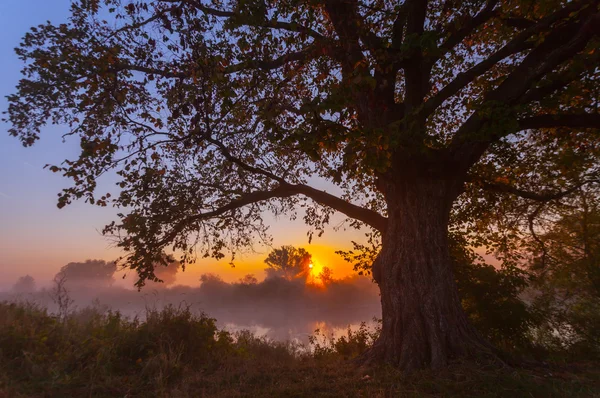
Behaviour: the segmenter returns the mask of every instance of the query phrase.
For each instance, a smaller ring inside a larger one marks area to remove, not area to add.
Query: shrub
[[[149,388],[159,390],[166,388],[181,376],[187,368],[209,371],[216,369],[226,356],[233,351],[233,341],[229,333],[217,329],[215,320],[202,314],[196,315],[187,308],[168,307],[160,311],[149,310],[143,323],[138,319],[128,320],[118,312],[107,311],[103,312],[93,308],[71,313],[64,320],[49,314],[45,310],[30,304],[0,303],[0,370],[15,382],[25,383],[33,389],[51,389],[55,395],[64,389],[87,389],[89,394],[99,392],[125,394],[129,391],[141,391]]]

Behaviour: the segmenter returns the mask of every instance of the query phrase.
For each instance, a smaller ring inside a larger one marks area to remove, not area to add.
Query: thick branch
[[[383,234],[385,231],[387,223],[387,219],[376,212],[353,204],[328,193],[303,184],[298,185],[290,185],[290,189],[308,197],[320,204],[330,207],[342,213],[351,218],[361,221],[377,230]]]
[[[227,74],[245,70],[259,69],[262,70],[273,70],[282,67],[289,62],[298,61],[305,61],[311,58],[315,54],[315,50],[319,47],[312,45],[301,51],[288,53],[271,60],[251,60],[226,67],[223,73]]]
[[[335,196],[302,184],[289,184],[285,183],[272,190],[266,191],[259,191],[247,193],[221,207],[211,211],[197,214],[186,218],[178,222],[172,230],[161,239],[160,245],[165,245],[170,242],[187,227],[195,222],[214,218],[249,205],[276,198],[282,198],[289,197],[300,194],[304,195],[314,200],[318,203],[332,208],[352,218],[362,221],[383,233],[386,225],[386,218],[373,211],[349,203]]]
[[[401,46],[403,41],[404,35],[404,31],[406,24],[407,15],[406,10],[406,4],[402,4],[404,5],[400,6],[395,20],[393,25],[391,43],[392,48],[398,50]]]
[[[513,17],[509,16],[507,17],[501,17],[501,20],[508,26],[513,27],[519,29],[526,29],[531,27],[535,25],[536,21],[525,18],[519,17]]]
[[[345,51],[345,62],[342,63],[343,73],[347,75],[352,73],[359,66],[361,62],[366,62],[360,46],[360,22],[358,18],[358,3],[354,0],[329,0],[324,2],[327,15],[335,30]]]
[[[600,114],[597,113],[593,114],[583,113],[585,114],[547,114],[528,117],[519,120],[519,130],[535,129],[542,128],[567,127],[578,128],[600,128]]]
[[[406,76],[406,95],[405,102],[409,111],[419,106],[422,102],[429,87],[430,67],[424,65],[423,49],[419,46],[415,46],[404,58],[403,62],[403,66]],[[420,38],[424,31],[428,1],[424,0],[407,0],[406,5],[407,18],[406,29],[406,39],[415,39]]]
[[[282,178],[267,170],[257,167],[249,165],[238,158],[232,155],[225,145],[221,142],[212,138],[206,140],[216,146],[227,160],[235,164],[242,169],[254,174],[262,175],[279,183],[281,190],[276,191],[280,193],[284,192],[288,197],[297,194],[302,194],[312,199],[318,203],[332,208],[350,217],[358,220],[378,230],[383,233],[386,227],[386,218],[374,211],[355,205],[326,192],[318,190],[304,184],[290,184]]]
[[[482,25],[494,16],[497,12],[496,6],[499,2],[499,0],[488,0],[484,8],[476,15],[468,21],[459,29],[451,34],[444,43],[441,44],[435,57],[430,61],[432,64],[436,61],[441,58],[464,40],[468,36],[475,31],[478,27]]]
[[[420,112],[427,116],[437,109],[443,102],[457,93],[477,78],[485,73],[501,61],[511,56],[528,49],[532,48],[533,44],[528,42],[531,37],[545,30],[559,20],[569,15],[570,13],[580,9],[585,4],[582,2],[575,2],[569,4],[562,9],[541,20],[536,24],[518,34],[516,37],[499,50],[483,61],[477,64],[468,70],[460,73],[446,86],[436,95],[428,100]]]
[[[247,193],[223,206],[214,210],[187,217],[177,223],[169,233],[162,238],[159,244],[162,246],[166,245],[173,241],[184,229],[194,222],[211,219],[251,204],[256,203],[274,198],[288,197],[292,195],[284,188],[280,186],[270,191],[260,191]]]
[[[562,28],[553,32],[544,42],[530,53],[510,74],[486,99],[491,100],[514,102],[519,99],[537,82],[557,67],[583,50],[591,38],[598,33],[598,23],[600,23],[600,14],[596,13],[576,23],[568,23]]]
[[[584,49],[591,38],[597,33],[600,20],[600,14],[595,13],[582,20],[564,24],[560,29],[555,31],[520,63],[496,89],[485,95],[482,110],[487,105],[493,108],[508,110],[519,103],[528,90],[546,75],[563,63]],[[484,112],[474,112],[457,131],[450,145],[450,151],[466,170],[480,158],[487,149],[490,144],[514,132],[512,128],[500,129],[491,129],[487,131],[480,131],[492,119]],[[474,138],[475,133],[478,137]]]
[[[599,183],[600,179],[587,179],[582,182],[576,184],[569,188],[562,191],[544,191],[536,192],[524,190],[508,184],[496,182],[488,182],[484,181],[480,185],[484,190],[499,193],[507,193],[515,195],[525,199],[533,200],[539,202],[549,202],[549,201],[561,199],[571,194],[580,188],[591,183]]]
[[[593,71],[599,63],[600,59],[600,52],[595,51],[592,55],[586,54],[586,56],[565,66],[565,70],[549,74],[544,80],[540,82],[540,86],[532,88],[520,98],[520,102],[524,104],[542,100],[547,97],[564,88],[576,80],[581,78],[586,71]]]

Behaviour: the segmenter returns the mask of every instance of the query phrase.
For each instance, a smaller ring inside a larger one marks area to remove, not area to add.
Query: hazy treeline
[[[56,284],[61,283],[64,293],[68,294],[70,309],[98,306],[102,309],[117,310],[130,317],[143,317],[147,308],[160,309],[168,305],[181,306],[191,306],[192,311],[203,312],[217,319],[218,324],[232,328],[247,328],[280,340],[295,338],[303,340],[317,328],[342,328],[380,316],[380,305],[377,287],[366,277],[354,277],[343,279],[329,279],[327,285],[307,284],[305,277],[288,278],[274,272],[262,282],[249,275],[233,283],[224,282],[218,275],[206,274],[202,276],[198,287],[173,285],[179,266],[160,267],[157,273],[165,283],[150,282],[140,291],[113,285],[111,264],[100,260],[90,260],[80,263],[71,263],[62,268],[55,278],[54,288],[35,289],[35,281],[30,276],[20,278],[11,291],[0,293],[0,300],[22,300],[35,302],[54,312],[58,311]]]

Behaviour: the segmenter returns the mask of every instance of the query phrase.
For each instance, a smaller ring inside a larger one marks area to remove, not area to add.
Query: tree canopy
[[[107,262],[103,260],[91,260],[89,259],[84,262],[72,262],[62,267],[56,276],[64,279],[69,282],[85,282],[104,283],[111,284],[114,280],[113,276],[117,269],[116,263],[112,262]]]
[[[84,0],[73,2],[68,24],[42,24],[26,34],[16,53],[26,62],[17,94],[9,96],[8,120],[14,125],[9,132],[31,146],[47,122],[68,126],[64,136],[79,136],[82,155],[49,168],[73,180],[73,186],[64,190],[59,199],[60,208],[77,197],[101,206],[112,205],[128,210],[105,233],[123,233],[119,245],[130,254],[127,262],[144,279],[152,276],[152,263],[163,261],[162,252],[170,248],[221,258],[226,248],[238,249],[268,238],[262,212],[294,213],[300,203],[305,209],[304,217],[313,232],[321,232],[335,210],[349,216],[352,225],[364,224],[381,233],[386,227],[386,208],[378,182],[394,162],[407,165],[422,159],[443,159],[465,178],[475,205],[509,195],[534,200],[556,199],[597,177],[598,132],[600,117],[597,111],[598,1],[368,1],[160,0],[144,2]],[[118,195],[95,192],[97,178],[113,169],[120,177]],[[317,175],[344,192],[338,197],[309,185]]]
[[[265,270],[267,278],[276,277],[280,277],[288,280],[292,280],[300,278],[306,279],[310,270],[309,265],[311,262],[311,254],[307,252],[304,248],[296,248],[292,246],[282,246],[281,248],[273,249],[263,261],[269,266]]]
[[[12,291],[18,293],[31,293],[36,290],[36,286],[35,281],[33,277],[29,275],[25,275],[20,277],[15,283],[12,288]]]

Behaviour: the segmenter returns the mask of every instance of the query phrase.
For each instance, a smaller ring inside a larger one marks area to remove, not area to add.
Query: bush
[[[13,381],[27,384],[33,389],[50,389],[55,392],[65,389],[86,389],[88,393],[125,394],[129,391],[158,390],[165,389],[180,377],[187,368],[210,371],[216,369],[233,350],[233,341],[229,333],[216,329],[215,320],[204,315],[195,315],[187,308],[168,307],[160,311],[148,310],[145,321],[125,319],[119,312],[100,312],[92,308],[72,313],[63,319],[50,315],[43,309],[30,304],[0,303],[0,354],[1,370]]]
[[[333,335],[329,336],[317,329],[313,335],[309,336],[309,346],[314,357],[320,358],[340,356],[344,359],[352,359],[364,353],[371,347],[378,337],[380,333],[381,319],[373,318],[376,324],[376,328],[369,328],[365,322],[361,322],[359,328],[353,331],[349,326],[345,334],[336,339]]]

